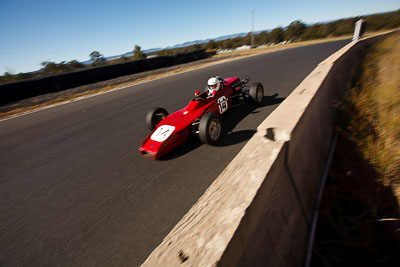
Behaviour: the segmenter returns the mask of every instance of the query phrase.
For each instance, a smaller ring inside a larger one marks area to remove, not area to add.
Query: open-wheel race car
[[[248,78],[241,80],[237,77],[232,77],[223,79],[217,75],[217,77],[209,79],[209,86],[212,79],[216,79],[215,82],[219,86],[214,90],[208,86],[203,93],[196,91],[195,96],[187,106],[169,115],[165,109],[158,107],[149,111],[146,117],[146,125],[152,131],[144,140],[139,149],[139,153],[146,158],[152,159],[156,159],[168,153],[175,148],[185,142],[192,136],[198,136],[201,142],[212,145],[218,144],[223,134],[223,125],[221,117],[222,114],[233,107],[245,104],[256,106],[261,104],[264,94],[263,84],[259,83],[254,83],[250,86],[247,85],[250,79]]]

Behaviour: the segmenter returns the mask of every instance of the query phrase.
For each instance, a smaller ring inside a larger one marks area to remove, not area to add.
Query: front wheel
[[[168,116],[168,112],[163,108],[157,107],[155,108],[154,108],[147,113],[146,119],[146,123],[147,127],[151,130],[154,130],[155,128],[158,124],[160,122],[166,117]]]
[[[222,122],[221,117],[215,114],[211,113],[207,113],[202,116],[202,117],[200,121],[199,128],[199,137],[202,143],[214,145],[218,143],[222,136]]]
[[[264,95],[264,91],[263,86],[261,83],[253,83],[250,88],[249,90],[249,94],[250,102],[252,105],[257,106],[261,105],[262,100]]]

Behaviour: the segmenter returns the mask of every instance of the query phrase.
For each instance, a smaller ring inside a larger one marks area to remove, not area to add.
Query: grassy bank
[[[340,136],[320,207],[320,214],[314,246],[312,266],[400,266],[400,229],[399,198],[398,191],[400,179],[400,33],[396,33],[379,42],[369,50],[361,67],[356,84],[348,93],[341,105],[338,126]]]
[[[348,125],[343,133],[356,143],[362,154],[372,165],[381,176],[380,179],[385,185],[389,185],[399,179],[400,161],[400,33],[397,33],[379,43],[368,55],[365,61],[359,83],[350,93],[348,102],[344,106],[344,110],[351,111],[351,115],[346,115],[346,119],[350,120]]]

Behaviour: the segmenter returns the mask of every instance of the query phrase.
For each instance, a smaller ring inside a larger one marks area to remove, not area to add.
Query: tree
[[[256,35],[255,36],[255,43],[256,45],[260,45],[265,44],[269,42],[269,37],[267,32],[265,31],[264,31]]]
[[[100,62],[105,61],[104,57],[101,53],[97,51],[93,51],[89,56],[91,60],[93,60],[95,62]]]
[[[269,33],[269,35],[271,42],[275,43],[279,43],[283,41],[284,41],[284,32],[282,28],[280,27],[278,27],[274,29]]]
[[[206,49],[209,50],[213,50],[217,49],[217,45],[215,41],[214,40],[210,40],[206,45]]]
[[[245,37],[242,37],[238,36],[236,37],[230,40],[232,40],[232,48],[236,48],[240,47],[244,45],[246,45],[245,40],[246,42]]]
[[[63,61],[59,63],[49,61],[45,61],[41,63],[40,63],[43,67],[41,72],[44,74],[56,74],[79,69],[84,68],[84,65],[79,62],[75,60],[74,60],[67,62]]]
[[[252,33],[250,31],[245,37],[241,38],[241,45],[239,46],[246,45],[250,46],[251,44]]]
[[[73,61],[69,61],[67,64],[68,71],[69,69],[70,71],[79,69],[84,68],[84,65],[76,60],[71,60]]]
[[[296,20],[289,24],[285,31],[285,39],[288,40],[296,40],[300,39],[306,28],[306,25],[302,22],[300,20]]]
[[[324,26],[321,24],[315,24],[306,28],[302,35],[302,39],[308,40],[310,39],[323,38],[327,36],[328,35],[323,33]]]
[[[0,78],[0,82],[8,82],[13,81],[14,77],[14,75],[13,74],[9,72],[5,72],[2,77],[1,75]]]
[[[119,62],[126,62],[130,60],[126,57],[126,56],[122,56],[119,60]]]
[[[195,51],[200,50],[202,49],[202,45],[198,44],[194,44],[192,47],[191,51]]]
[[[223,41],[221,47],[223,49],[232,49],[234,46],[232,39],[227,39]]]
[[[42,71],[42,73],[47,74],[54,74],[62,72],[62,70],[60,68],[63,63],[62,61],[60,64],[59,64],[55,62],[47,61],[43,61],[45,62],[41,62],[40,65],[43,66]]]
[[[320,30],[322,37],[326,37],[333,34],[336,30],[336,25],[333,23],[327,23],[329,24],[324,24],[322,25]]]
[[[156,52],[156,55],[161,56],[172,56],[173,54],[173,52],[169,49],[166,49]]]
[[[141,47],[137,45],[135,45],[133,52],[134,56],[132,57],[137,60],[145,59],[147,58],[146,54],[141,51]]]
[[[5,71],[3,76],[5,77],[9,77],[13,76],[13,74],[7,71],[6,73]]]

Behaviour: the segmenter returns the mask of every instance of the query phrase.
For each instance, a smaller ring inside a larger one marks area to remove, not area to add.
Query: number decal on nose
[[[151,135],[151,140],[159,142],[164,142],[173,132],[175,128],[174,126],[167,125],[163,125],[159,127],[158,127],[156,131]]]

